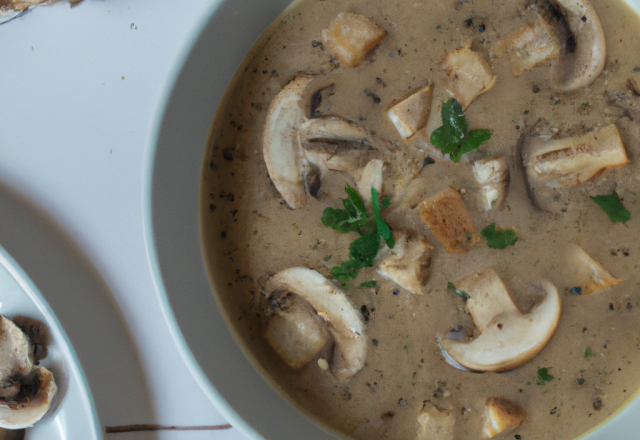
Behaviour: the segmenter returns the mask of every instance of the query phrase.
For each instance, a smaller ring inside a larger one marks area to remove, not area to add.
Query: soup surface
[[[305,0],[295,3],[260,38],[238,72],[217,112],[205,161],[202,186],[202,231],[213,283],[227,318],[252,360],[300,408],[348,437],[359,439],[414,439],[417,418],[427,401],[455,416],[455,438],[481,438],[486,399],[503,396],[526,411],[528,421],[504,438],[570,440],[602,422],[632,396],[640,386],[640,259],[640,174],[638,156],[640,136],[640,92],[634,82],[640,80],[640,20],[622,1],[592,0],[605,32],[607,53],[604,70],[591,85],[569,92],[554,91],[553,80],[562,57],[514,77],[508,56],[499,56],[499,46],[531,19],[529,4],[519,0],[384,0]],[[325,207],[341,208],[345,184],[356,186],[353,173],[330,171],[323,175],[317,198],[309,197],[305,205],[291,210],[270,179],[263,155],[263,130],[271,100],[301,71],[315,76],[306,89],[306,116],[340,115],[367,129],[375,149],[350,146],[360,155],[384,160],[382,197],[390,196],[390,206],[381,214],[394,232],[411,231],[434,247],[429,278],[416,295],[377,274],[375,266],[359,270],[357,279],[337,282],[366,323],[367,353],[365,366],[348,380],[338,380],[317,361],[332,359],[333,340],[299,371],[286,366],[263,336],[274,306],[264,295],[264,283],[274,272],[305,265],[331,279],[331,268],[348,259],[350,243],[359,236],[357,232],[341,233],[322,224]],[[518,308],[526,314],[540,298],[529,286],[548,279],[561,295],[562,313],[555,333],[539,354],[520,367],[507,372],[472,373],[455,368],[445,360],[436,341],[453,328],[475,328],[462,299],[446,286],[492,267],[499,274]],[[544,125],[546,120],[552,137],[564,138],[581,135],[613,123],[618,128],[630,163],[609,169],[586,182],[562,188],[548,206],[535,206],[527,189],[521,151],[529,138]],[[449,99],[442,65],[444,54],[468,44],[488,61],[498,81],[464,110],[470,128],[491,130],[491,138],[455,164],[428,143],[432,130],[441,125],[440,104]],[[478,231],[495,222],[498,228],[513,229],[519,238],[515,244],[499,250],[481,244],[464,253],[449,253],[419,216],[419,202],[451,187],[460,194]],[[356,68],[341,65],[322,41],[322,32],[336,15],[346,10],[368,16],[387,32],[385,37]],[[429,83],[433,86],[433,102],[428,126],[404,141],[386,115],[390,106]],[[508,162],[511,177],[504,209],[486,209],[472,167],[474,160],[503,156]],[[580,264],[567,250],[577,245],[622,283],[585,295],[575,290]],[[614,223],[589,196],[609,195],[615,190],[631,217],[627,223]],[[565,52],[576,42],[560,38]],[[547,2],[536,6],[552,16]],[[361,283],[374,280],[376,287],[361,287]]]

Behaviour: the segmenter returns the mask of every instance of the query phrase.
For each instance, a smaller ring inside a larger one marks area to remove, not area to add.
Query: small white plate
[[[94,440],[103,439],[93,400],[83,371],[76,354],[58,320],[44,298],[26,274],[13,259],[4,248],[0,246],[0,314],[10,319],[20,315],[31,318],[46,324],[51,340],[47,346],[48,354],[39,364],[52,371],[58,388],[58,392],[52,406],[42,420],[26,431],[25,439],[34,440]]]

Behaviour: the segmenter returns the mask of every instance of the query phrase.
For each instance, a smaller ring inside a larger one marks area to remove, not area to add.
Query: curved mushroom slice
[[[355,67],[361,64],[367,53],[377,45],[386,36],[386,31],[375,22],[369,18],[363,15],[347,12],[341,12],[329,23],[329,28],[322,31],[322,36],[325,44],[332,52],[341,63],[349,67]]]
[[[571,244],[568,249],[566,273],[564,279],[568,284],[568,289],[575,295],[587,295],[599,290],[614,286],[625,280],[615,278],[599,263],[590,256],[579,245]]]
[[[266,165],[270,176],[274,184],[289,206],[293,209],[303,206],[306,201],[305,183],[304,174],[306,170],[306,159],[298,138],[298,127],[306,120],[303,99],[303,94],[306,87],[311,81],[312,76],[301,74],[297,76],[280,91],[273,100],[269,108],[263,134],[263,152]]]
[[[382,194],[383,177],[382,172],[383,172],[384,162],[378,159],[373,159],[365,166],[360,177],[357,182],[357,188],[358,192],[364,201],[370,205],[371,203],[371,188],[374,187],[379,194]]]
[[[340,379],[348,379],[359,371],[364,365],[367,349],[364,324],[361,316],[343,292],[338,289],[318,272],[304,267],[297,267],[283,270],[277,273],[265,282],[265,290],[267,297],[276,291],[287,291],[295,293],[306,299],[319,314],[330,323],[329,329],[336,343],[332,364],[332,370],[335,376]]]
[[[395,242],[395,247],[391,250],[391,254],[380,263],[377,270],[380,275],[394,282],[409,292],[416,294],[423,294],[422,288],[429,278],[433,253],[433,248],[426,242],[418,238],[410,237],[405,233],[394,234]]]
[[[388,117],[395,127],[402,138],[406,139],[414,135],[416,132],[425,127],[429,120],[432,98],[432,84],[428,84],[427,86],[415,92],[408,97],[391,107],[387,112]]]
[[[416,427],[416,440],[454,440],[454,435],[455,417],[453,413],[448,411],[442,410],[438,408],[430,402],[426,402],[422,410],[418,415]]]
[[[469,106],[476,97],[492,88],[497,78],[493,73],[488,63],[480,53],[471,50],[471,42],[470,42],[460,49],[449,51],[445,56],[443,67],[447,78],[446,85],[448,89],[460,103],[464,109]]]
[[[470,297],[466,305],[467,310],[471,315],[479,335],[468,343],[445,339],[441,340],[441,345],[451,358],[464,367],[476,371],[504,372],[512,370],[526,363],[541,351],[553,335],[559,320],[561,309],[560,298],[555,287],[547,281],[540,281],[538,285],[545,293],[545,298],[526,316],[518,310],[501,280],[492,268],[483,273],[470,276],[456,283],[457,287],[468,293]]]
[[[299,126],[299,131],[300,137],[303,143],[308,142],[350,142],[361,143],[366,146],[371,147],[367,131],[359,125],[351,121],[341,117],[335,116],[325,116],[306,120]]]
[[[419,207],[420,218],[426,224],[446,250],[453,253],[463,253],[468,251],[469,249],[482,243],[482,240],[474,225],[464,202],[458,191],[451,189],[447,189],[423,201]]]
[[[57,387],[50,371],[43,367],[34,367],[29,376],[20,379],[20,389],[19,393],[11,398],[0,398],[0,428],[11,429],[23,429],[31,426],[40,420],[49,409],[57,391]]]
[[[326,325],[313,309],[303,300],[299,297],[294,295],[290,305],[284,310],[278,309],[269,321],[265,334],[265,338],[279,356],[293,369],[300,369],[310,361],[326,344],[330,338]]]
[[[560,46],[556,35],[551,27],[543,17],[536,13],[536,17],[534,21],[524,26],[506,41],[507,49],[511,59],[511,66],[513,75],[517,77],[522,75],[526,71],[530,70],[546,62],[557,58],[560,53]]]
[[[26,334],[11,321],[3,316],[0,316],[0,384],[17,374],[22,375],[27,375],[32,371],[34,360],[34,354],[33,347]]]
[[[483,431],[483,438],[492,438],[517,428],[523,424],[527,418],[526,412],[519,406],[504,398],[498,397],[486,399],[485,407],[485,425]]]
[[[508,164],[504,157],[496,157],[475,161],[473,165],[473,172],[477,181],[482,187],[481,191],[482,193],[483,204],[486,211],[490,211],[494,208],[503,209],[506,198],[508,194],[509,182],[510,177]]]
[[[563,14],[575,42],[575,53],[565,55],[565,60],[559,64],[559,78],[555,85],[556,89],[566,91],[575,90],[587,86],[597,78],[604,68],[606,56],[606,45],[603,30],[598,16],[588,0],[551,0],[552,4]]]

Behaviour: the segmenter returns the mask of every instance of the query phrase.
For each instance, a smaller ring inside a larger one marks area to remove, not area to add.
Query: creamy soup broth
[[[456,438],[481,438],[485,399],[504,396],[527,411],[527,422],[504,438],[541,439],[572,439],[605,420],[635,393],[640,383],[640,292],[639,259],[640,179],[638,155],[640,99],[631,94],[630,101],[614,102],[610,93],[628,93],[628,79],[640,79],[640,20],[623,2],[592,0],[606,35],[607,59],[604,71],[588,88],[564,94],[550,89],[553,66],[543,65],[515,79],[506,56],[489,61],[498,82],[464,111],[471,128],[491,129],[492,138],[458,164],[437,158],[427,145],[428,130],[404,142],[386,116],[390,104],[431,81],[434,85],[433,112],[439,113],[438,103],[446,100],[441,64],[444,53],[470,41],[483,51],[523,24],[524,1],[475,0],[470,3],[449,1],[307,0],[296,2],[265,32],[244,61],[219,108],[206,155],[201,193],[203,239],[215,290],[229,322],[250,357],[273,383],[304,411],[347,436],[358,439],[413,439],[417,416],[426,400],[456,415]],[[331,343],[298,372],[286,366],[264,339],[266,302],[261,287],[268,275],[288,267],[307,266],[329,277],[330,268],[346,260],[355,233],[341,234],[320,223],[325,207],[341,207],[345,183],[354,184],[348,173],[332,172],[323,180],[318,197],[300,209],[290,210],[269,179],[262,152],[262,134],[266,113],[273,98],[300,70],[317,76],[309,86],[309,93],[334,83],[334,91],[323,95],[318,114],[339,114],[359,123],[385,142],[374,156],[385,161],[383,196],[391,195],[391,205],[383,215],[393,230],[412,229],[434,247],[431,275],[421,295],[412,294],[376,274],[375,267],[362,269],[345,291],[356,309],[366,311],[367,360],[365,366],[348,381],[339,381],[318,366],[317,360],[331,358]],[[447,283],[494,266],[522,312],[531,309],[533,298],[528,285],[543,278],[553,282],[561,296],[563,310],[557,330],[545,348],[527,364],[510,372],[477,374],[458,370],[445,361],[435,341],[449,329],[461,325],[473,328],[462,299],[447,289]],[[607,170],[595,180],[569,188],[567,208],[552,213],[536,209],[527,195],[518,149],[523,137],[542,117],[568,137],[614,122],[619,129],[631,163]],[[467,253],[448,253],[419,218],[415,204],[451,186],[460,192],[478,230],[493,222],[518,232],[518,243],[501,251],[480,245]],[[371,16],[388,34],[357,68],[342,67],[320,43],[322,30],[342,10]],[[487,155],[507,157],[512,180],[504,210],[483,211],[470,162]],[[579,245],[614,276],[626,280],[617,285],[585,296],[569,295],[572,264],[563,251],[571,243]],[[614,223],[586,196],[610,193],[615,188],[632,217],[625,225]],[[536,385],[539,368],[547,367],[555,378],[543,385]],[[378,288],[358,288],[361,282],[376,279]],[[436,163],[422,167],[426,156],[436,157]],[[407,197],[408,186],[420,188]]]

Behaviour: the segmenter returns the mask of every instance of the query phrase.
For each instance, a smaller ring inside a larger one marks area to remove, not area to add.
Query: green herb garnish
[[[378,286],[376,281],[374,280],[370,280],[372,281],[367,281],[360,284],[360,288],[373,288]]]
[[[625,209],[620,199],[615,190],[611,195],[603,195],[589,198],[593,201],[608,215],[612,222],[618,222],[625,223],[630,220],[630,212]]]
[[[497,230],[496,228],[496,224],[492,223],[481,231],[481,236],[487,241],[487,245],[491,248],[496,249],[503,249],[510,245],[514,245],[517,241],[519,237],[518,237],[513,229]]]
[[[540,368],[537,373],[540,380],[536,381],[536,385],[544,385],[548,382],[554,379],[554,376],[550,375],[548,372],[551,367],[547,368]]]
[[[477,130],[473,130],[467,133],[467,122],[461,105],[456,99],[452,98],[442,105],[441,116],[443,125],[434,131],[430,138],[430,142],[441,151],[445,154],[450,154],[450,158],[453,162],[458,163],[462,155],[476,149],[484,142],[491,138],[491,132],[483,129]]]
[[[427,156],[427,157],[423,159],[422,168],[423,169],[427,166],[435,163],[435,160],[429,156]]]
[[[345,209],[326,208],[323,212],[322,223],[342,233],[357,231],[362,235],[349,245],[349,260],[342,263],[338,266],[334,266],[331,270],[332,275],[336,280],[346,281],[356,278],[359,270],[365,267],[371,267],[380,247],[380,237],[384,239],[389,247],[393,248],[395,243],[389,227],[381,218],[380,214],[381,208],[389,207],[390,201],[389,196],[380,203],[377,191],[372,186],[372,195],[373,217],[367,214],[366,207],[361,198],[351,186],[345,185],[348,198],[341,200]]]
[[[448,282],[447,287],[447,288],[460,296],[465,300],[471,299],[470,298],[470,296],[465,292],[464,291],[457,288],[455,286],[452,282]]]
[[[595,355],[590,347],[587,347],[585,351],[584,356],[586,358],[594,357]]]

